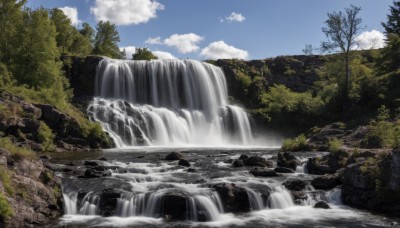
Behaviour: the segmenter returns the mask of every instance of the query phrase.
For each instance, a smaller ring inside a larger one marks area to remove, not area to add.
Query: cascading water
[[[96,97],[87,110],[94,120],[100,122],[104,130],[108,132],[119,148],[128,146],[149,145],[173,146],[196,145],[218,146],[227,145],[248,145],[254,143],[250,124],[247,114],[240,107],[229,105],[227,93],[227,87],[224,75],[221,69],[210,64],[193,60],[171,60],[139,61],[104,59],[98,64],[96,79]]]

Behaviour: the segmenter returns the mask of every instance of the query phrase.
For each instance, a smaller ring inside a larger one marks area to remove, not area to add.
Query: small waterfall
[[[246,145],[253,143],[253,137],[249,119],[244,110],[236,106],[229,105],[225,77],[221,69],[210,64],[193,60],[173,60],[139,61],[104,59],[98,64],[96,79],[96,97],[87,109],[93,120],[100,122],[104,130],[108,132],[118,147],[149,145],[173,145],[177,146],[188,145],[225,145],[229,144]]]
[[[261,210],[265,208],[264,202],[260,193],[256,192],[253,190],[249,188],[246,188],[247,193],[249,198],[251,210]]]
[[[73,192],[69,193],[63,193],[64,205],[64,213],[68,215],[73,215],[77,214],[77,203],[78,193],[76,192]]]
[[[283,209],[288,208],[294,206],[293,200],[289,192],[282,187],[275,187],[274,192],[272,192],[268,200],[268,204],[269,208],[274,209]]]

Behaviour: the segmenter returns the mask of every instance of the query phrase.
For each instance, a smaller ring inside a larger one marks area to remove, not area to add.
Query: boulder
[[[162,216],[168,220],[177,221],[175,220],[182,221],[186,219],[186,214],[188,211],[187,197],[185,195],[175,192],[171,192],[173,193],[168,193],[162,197]]]
[[[243,160],[238,159],[238,160],[233,161],[233,164],[232,162],[233,167],[237,167],[235,168],[239,167],[243,167],[244,165],[244,164]]]
[[[283,154],[279,152],[278,155],[277,165],[280,167],[291,168],[289,169],[295,170],[300,163],[298,160],[292,153],[288,152],[284,152]]]
[[[331,209],[331,207],[324,201],[320,201],[318,202],[313,206],[314,208],[327,209]]]
[[[275,172],[280,173],[294,173],[294,171],[292,169],[283,167],[278,167],[274,169]]]
[[[267,167],[273,167],[273,166],[272,162],[268,161],[264,158],[259,156],[252,156],[246,159],[243,159],[243,162],[245,166],[250,166]]]
[[[300,191],[304,189],[306,185],[306,182],[302,180],[296,179],[294,180],[289,180],[283,183],[282,185],[284,186],[289,190],[296,191]]]
[[[113,189],[104,189],[100,195],[100,199],[98,205],[98,210],[100,215],[105,216],[112,216],[114,215],[117,208],[117,204],[118,200],[121,196],[121,193],[120,193]]]
[[[78,176],[81,178],[95,178],[111,176],[113,174],[108,170],[99,171],[93,168],[87,168],[83,176]]]
[[[253,168],[250,172],[252,174],[257,177],[275,177],[280,176],[273,170],[257,167]]]
[[[233,183],[229,184],[230,183],[219,183],[221,184],[216,184],[211,187],[219,194],[222,204],[224,208],[224,211],[228,213],[233,212],[248,212],[251,210],[248,193],[247,192],[245,188],[238,186]]]
[[[318,177],[317,177],[312,180],[311,185],[316,189],[325,190],[329,190],[334,188],[339,185],[340,185],[340,177],[337,175],[326,175]]]
[[[165,159],[166,160],[172,161],[177,160],[184,159],[183,153],[182,155],[180,152],[172,152],[166,156]]]
[[[178,165],[188,167],[192,166],[191,165],[189,161],[184,159],[180,159],[178,163]]]

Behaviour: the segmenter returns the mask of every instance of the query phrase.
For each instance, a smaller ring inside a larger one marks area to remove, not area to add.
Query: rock
[[[121,194],[113,189],[104,189],[100,195],[100,197],[98,205],[98,210],[100,215],[105,216],[111,216],[115,215],[115,212],[117,208],[117,204],[118,200],[121,196]]]
[[[346,164],[346,160],[348,156],[348,153],[344,152],[338,152],[334,153],[330,153],[319,158],[309,158],[309,159],[306,165],[308,173],[311,174],[321,175],[328,174],[332,174],[336,173],[337,170],[344,167],[344,164]]]
[[[241,154],[239,158],[239,160],[245,160],[249,158],[249,156],[244,154]]]
[[[85,161],[84,164],[86,166],[99,166],[99,163],[95,161]]]
[[[108,161],[108,159],[104,157],[99,158],[100,161]]]
[[[295,203],[300,204],[301,204],[301,201],[306,200],[308,199],[308,195],[305,192],[301,191],[291,191],[291,193],[295,202]]]
[[[306,184],[305,181],[297,179],[293,180],[289,180],[283,183],[282,185],[284,186],[289,190],[296,191],[300,191],[304,189],[305,189]]]
[[[314,208],[327,209],[331,209],[331,207],[324,201],[320,201],[318,202],[313,206]]]
[[[219,195],[221,199],[224,210],[227,213],[234,212],[232,213],[239,212],[249,212],[251,209],[247,192],[245,188],[236,185],[232,183],[230,184],[226,183],[222,183],[220,184],[216,184],[211,187],[219,194]]]
[[[294,171],[292,169],[283,167],[278,167],[274,169],[275,172],[280,173],[294,173]]]
[[[183,153],[182,155],[180,152],[172,152],[166,156],[165,160],[169,160],[170,161],[184,159]]]
[[[190,162],[184,159],[180,159],[178,163],[178,165],[189,167],[191,166]]]
[[[312,180],[311,184],[315,189],[328,190],[332,189],[339,185],[340,183],[340,177],[337,175],[325,175],[323,176],[317,177]]]
[[[188,168],[187,171],[188,172],[196,172],[196,169],[192,168]]]
[[[279,152],[278,155],[277,165],[280,167],[291,168],[289,169],[295,170],[300,163],[294,155],[293,157],[293,154],[289,152],[284,152],[283,154]]]
[[[83,176],[78,176],[81,178],[95,178],[111,176],[112,174],[109,170],[101,171],[99,171],[93,168],[87,168]]]
[[[244,165],[244,164],[243,160],[236,160],[232,163],[233,167],[243,167]]]
[[[257,177],[275,177],[280,176],[273,170],[271,170],[263,168],[255,167],[257,168],[253,168],[250,172],[252,174]]]
[[[188,211],[187,197],[185,195],[175,192],[171,193],[168,193],[162,197],[162,216],[167,219],[173,221],[182,221],[186,219],[186,214]]]
[[[266,159],[259,156],[252,156],[248,158],[243,160],[244,165],[246,166],[250,166],[267,167],[273,167],[273,166],[272,162],[266,160]]]

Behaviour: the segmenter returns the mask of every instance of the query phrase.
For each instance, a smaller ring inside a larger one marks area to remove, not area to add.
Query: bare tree
[[[330,51],[342,53],[344,55],[345,65],[344,98],[342,104],[342,110],[344,115],[346,105],[348,101],[350,70],[349,64],[350,62],[350,52],[357,43],[356,38],[362,28],[361,26],[362,20],[359,16],[360,10],[361,12],[361,7],[357,7],[352,4],[349,8],[345,8],[344,12],[340,11],[338,12],[328,13],[328,19],[325,21],[326,27],[322,28],[322,30],[329,40],[322,43],[321,47],[323,51]]]

